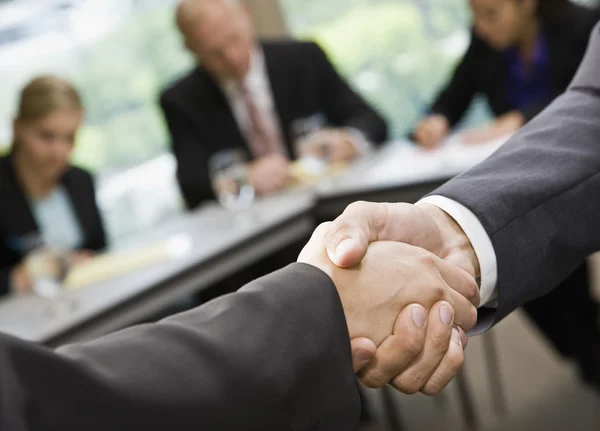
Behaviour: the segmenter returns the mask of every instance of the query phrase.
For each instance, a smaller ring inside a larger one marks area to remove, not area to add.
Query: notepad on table
[[[68,290],[78,289],[112,279],[159,264],[185,256],[193,246],[190,238],[184,235],[178,235],[165,240],[130,250],[123,250],[101,254],[89,261],[71,268],[63,284],[64,288]]]

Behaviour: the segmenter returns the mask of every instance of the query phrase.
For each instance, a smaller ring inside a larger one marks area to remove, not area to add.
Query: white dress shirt
[[[252,50],[249,70],[245,78],[244,83],[261,115],[264,120],[269,133],[279,137],[284,145],[282,129],[276,108],[273,94],[268,75],[263,51],[258,47]],[[221,83],[221,87],[231,108],[233,115],[245,138],[249,140],[252,128],[252,122],[246,107],[241,90],[235,81],[226,81]],[[366,153],[372,149],[372,145],[360,130],[349,127],[343,129],[349,131],[350,141],[361,155]]]
[[[66,250],[73,250],[82,246],[84,238],[81,226],[73,208],[72,202],[64,186],[60,185],[44,198],[30,201],[33,214],[36,222],[40,228],[42,240],[48,245],[59,247]]]
[[[282,137],[281,127],[275,105],[273,95],[266,68],[263,51],[255,47],[251,54],[250,66],[244,82],[253,102],[260,112],[270,135]],[[234,117],[244,137],[248,140],[252,132],[252,121],[245,104],[243,95],[238,85],[235,81],[227,81],[222,83],[222,89],[231,108]]]
[[[479,262],[480,270],[480,292],[481,306],[493,307],[497,307],[497,290],[496,286],[497,280],[497,262],[495,252],[491,241],[487,233],[478,218],[468,209],[461,204],[451,199],[441,196],[429,196],[416,203],[425,203],[435,205],[451,216],[462,229],[470,241]]]

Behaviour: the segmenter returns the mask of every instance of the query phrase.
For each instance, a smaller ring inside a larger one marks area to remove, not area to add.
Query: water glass
[[[254,189],[249,179],[249,167],[248,158],[244,151],[235,149],[221,151],[214,154],[209,161],[209,172],[213,189],[218,200],[221,205],[229,210],[237,212],[249,209],[252,205],[255,195]]]
[[[69,269],[68,256],[67,252],[57,247],[45,245],[31,251],[26,257],[24,262],[26,271],[31,284],[32,292],[43,299],[56,299],[59,295],[65,278]]]

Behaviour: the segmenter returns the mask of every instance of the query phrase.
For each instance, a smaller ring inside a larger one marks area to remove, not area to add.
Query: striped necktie
[[[264,116],[254,101],[251,93],[246,84],[243,83],[239,86],[248,115],[250,119],[251,125],[250,135],[248,137],[250,150],[254,158],[258,158],[269,154],[276,153],[286,154],[287,153],[277,130],[271,130],[274,128],[269,128]]]

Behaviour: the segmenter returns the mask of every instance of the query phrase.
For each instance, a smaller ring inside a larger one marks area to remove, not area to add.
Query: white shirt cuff
[[[479,262],[480,270],[480,306],[497,307],[497,290],[496,286],[497,280],[497,262],[495,252],[491,241],[487,233],[478,219],[472,212],[461,204],[446,197],[434,195],[426,197],[417,203],[425,203],[437,206],[453,218],[462,229],[470,241]]]

